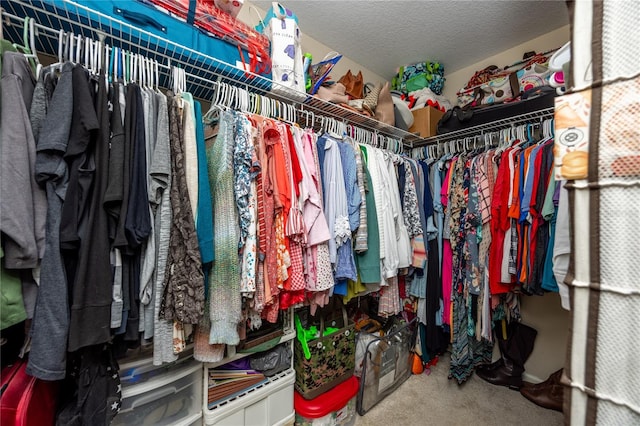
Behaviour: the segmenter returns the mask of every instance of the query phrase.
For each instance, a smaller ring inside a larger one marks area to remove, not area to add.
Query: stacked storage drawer
[[[175,425],[185,426],[201,424],[202,420],[202,363],[189,359],[172,364],[170,368],[162,367],[153,367],[149,359],[139,362],[137,366],[125,365],[121,368],[122,394],[122,404],[120,412],[113,420],[112,425]]]
[[[204,406],[204,424],[222,426],[252,425],[259,426],[280,426],[292,424],[295,416],[293,398],[295,375],[295,371],[291,368],[269,378],[268,381],[237,396],[216,405],[211,408]]]
[[[207,400],[209,381],[209,370],[224,364],[251,355],[247,353],[236,353],[234,347],[228,347],[225,359],[218,363],[205,364],[203,375],[204,379],[201,394],[205,395],[202,407],[203,413],[203,421],[204,425],[231,426],[249,425],[256,426],[276,426],[293,425],[295,417],[294,406],[294,393],[295,371],[292,364],[293,359],[289,368],[268,378],[265,382],[241,392],[230,398],[209,406]],[[279,345],[288,345],[293,352],[292,341],[296,335],[293,325],[293,310],[286,311],[283,327],[284,334],[279,339]]]

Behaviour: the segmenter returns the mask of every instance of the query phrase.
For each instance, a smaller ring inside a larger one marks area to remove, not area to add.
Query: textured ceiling
[[[381,76],[390,79],[395,73],[398,66],[426,60],[437,60],[444,64],[447,73],[451,73],[529,40],[570,23],[565,1],[523,1],[517,0],[495,1],[441,1],[419,0],[408,1],[316,0],[283,0],[279,2],[297,14],[302,32],[335,50]],[[252,3],[265,10],[271,7],[271,1],[251,0]]]

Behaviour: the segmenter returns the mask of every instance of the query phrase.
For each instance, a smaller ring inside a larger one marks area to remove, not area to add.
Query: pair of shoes
[[[562,412],[563,411],[564,391],[564,385],[561,384],[561,379],[563,370],[561,369],[551,374],[544,382],[525,386],[520,389],[520,393],[528,400],[544,408]]]
[[[507,338],[504,339],[501,331],[494,330],[501,354],[501,359],[487,366],[477,368],[476,373],[479,377],[488,382],[495,385],[505,386],[517,391],[523,386],[522,377],[524,370],[524,366],[533,349],[537,331],[530,327],[516,321],[512,321],[507,327]]]

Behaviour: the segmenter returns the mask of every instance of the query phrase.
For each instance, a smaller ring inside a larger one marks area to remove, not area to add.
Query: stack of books
[[[254,370],[227,370],[209,369],[208,399],[208,407],[211,409],[220,402],[227,400],[239,395],[244,392],[261,384],[269,380],[261,373]]]

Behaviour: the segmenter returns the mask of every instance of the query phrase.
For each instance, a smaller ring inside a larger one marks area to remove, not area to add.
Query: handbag
[[[319,329],[314,324],[304,329],[300,317],[296,312],[297,337],[294,344],[294,365],[296,373],[295,389],[306,399],[312,399],[341,383],[353,376],[355,365],[355,324],[347,318],[346,311],[339,297],[333,297],[334,301],[329,308],[328,315],[323,315],[321,311]],[[316,335],[319,337],[305,338],[309,335]]]
[[[362,73],[360,70],[356,76],[349,69],[346,74],[341,77],[338,82],[343,84],[346,88],[345,93],[350,96],[350,99],[362,99],[363,97],[364,83]]]
[[[54,424],[59,392],[59,382],[44,381],[28,375],[26,371],[27,361],[19,358],[14,364],[6,366],[0,374],[0,380],[2,388],[2,398],[0,398],[0,422],[3,426],[24,425],[41,425]]]
[[[375,112],[375,118],[379,121],[391,126],[395,126],[395,122],[394,105],[389,86],[389,82],[385,82],[381,89],[379,94]]]

